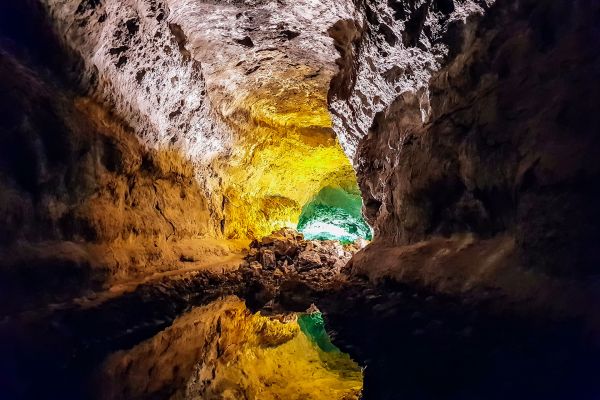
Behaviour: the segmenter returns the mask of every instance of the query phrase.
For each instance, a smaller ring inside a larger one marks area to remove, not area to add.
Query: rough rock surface
[[[296,225],[303,205],[323,187],[329,184],[356,186],[353,170],[333,134],[326,99],[329,82],[336,71],[336,51],[325,28],[354,12],[351,2],[293,1],[209,2],[183,0],[73,1],[45,0],[52,21],[63,42],[82,59],[83,67],[82,80],[93,97],[110,108],[132,127],[145,146],[155,149],[174,149],[195,164],[197,177],[207,197],[214,229],[230,237],[253,237],[267,235],[277,228]]]
[[[358,244],[343,245],[336,241],[316,241],[304,240],[303,236],[296,231],[283,229],[259,241],[252,241],[249,251],[240,269],[241,273],[245,275],[253,288],[249,293],[248,300],[252,308],[271,308],[289,310],[303,311],[309,307],[316,293],[331,285],[335,285],[336,281],[342,277],[341,272],[351,258],[359,249]]]
[[[598,258],[595,243],[600,225],[598,116],[600,69],[597,23],[600,5],[591,0],[386,0],[327,1],[42,0],[53,26],[31,15],[25,2],[0,2],[0,93],[0,166],[0,392],[12,397],[91,398],[88,378],[109,353],[132,348],[136,360],[118,352],[109,364],[119,393],[155,396],[178,392],[185,380],[191,398],[201,391],[222,394],[222,378],[249,379],[224,356],[232,339],[222,337],[218,316],[206,326],[196,324],[196,314],[181,315],[229,293],[239,295],[249,309],[271,315],[305,310],[314,302],[324,314],[338,345],[366,366],[364,399],[425,398],[474,400],[502,398],[597,399],[598,389]],[[364,213],[375,230],[375,240],[363,250],[330,242],[310,242],[290,230],[267,235],[275,227],[291,225],[305,203],[325,185],[354,185],[352,170],[333,133],[326,106],[333,114],[333,127],[356,170],[365,203]],[[197,267],[210,252],[226,256],[223,242],[211,250],[205,236],[257,237],[239,270],[218,261],[210,273]],[[172,269],[128,284],[100,291],[110,277],[131,277]],[[186,380],[197,355],[206,362],[190,383]],[[187,334],[195,329],[209,333],[210,343],[193,341]],[[231,322],[233,338],[247,333]],[[250,318],[240,302],[232,312]]]
[[[414,252],[415,264],[426,264],[435,253],[443,257],[444,248],[434,242],[439,238],[473,232],[475,242],[493,238],[498,245],[488,262],[482,262],[469,274],[471,283],[489,278],[496,287],[519,287],[518,281],[495,279],[496,267],[518,271],[517,265],[540,274],[574,277],[596,276],[599,258],[595,243],[600,225],[598,181],[600,171],[598,134],[600,122],[594,108],[598,101],[598,91],[592,83],[599,81],[600,49],[587,43],[597,36],[598,5],[594,2],[553,0],[547,2],[525,1],[482,2],[458,1],[408,2],[361,2],[364,17],[349,57],[338,87],[333,85],[329,104],[342,145],[354,161],[365,205],[364,214],[375,230],[375,242],[365,251],[371,254],[353,264],[358,273],[379,275],[378,267],[386,263],[389,274],[401,277],[405,271],[422,282],[432,282],[440,277],[427,268],[414,269],[400,258],[392,268],[385,249],[420,243],[431,249],[420,255]],[[438,282],[459,291],[466,282],[457,278],[453,284]],[[505,235],[514,243],[512,251],[505,251]],[[449,270],[464,270],[464,264],[448,266]]]
[[[70,56],[63,51],[33,4],[2,4],[2,27],[0,45],[0,155],[0,291],[4,310],[28,308],[32,303],[68,298],[111,281],[172,269],[197,266],[217,255],[223,257],[229,250],[229,245],[208,240],[213,233],[208,202],[196,179],[193,164],[174,151],[148,149],[141,145],[128,125],[95,101],[72,88],[70,73],[59,70]],[[8,15],[13,15],[13,20],[3,20]]]
[[[393,103],[401,99],[405,102],[406,111],[400,117],[403,123],[420,125],[429,121],[431,111],[429,101],[429,82],[432,75],[445,65],[447,58],[457,51],[463,26],[482,14],[495,1],[491,0],[461,0],[407,1],[393,0],[386,2],[371,0],[356,1],[356,16],[354,20],[340,21],[328,31],[336,42],[340,55],[338,62],[341,71],[334,77],[329,95],[329,106],[335,130],[345,151],[351,159],[355,159],[359,143],[369,132],[378,114],[383,113]]]

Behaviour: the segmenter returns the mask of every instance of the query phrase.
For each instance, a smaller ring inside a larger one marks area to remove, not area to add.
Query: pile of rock
[[[305,240],[302,234],[294,230],[284,228],[259,241],[255,240],[251,243],[248,254],[245,258],[247,265],[253,268],[283,273],[297,272],[302,273],[324,268],[339,273],[351,258],[359,249],[359,244],[344,245],[336,241],[315,241]]]
[[[343,269],[354,254],[363,246],[359,243],[344,245],[336,241],[317,241],[305,240],[302,234],[294,230],[288,229],[282,229],[259,241],[253,241],[241,269],[251,293],[247,293],[247,298],[256,300],[256,305],[263,307],[272,300],[276,303],[284,303],[288,307],[303,309],[311,304],[310,299],[316,291],[322,291],[339,278]]]

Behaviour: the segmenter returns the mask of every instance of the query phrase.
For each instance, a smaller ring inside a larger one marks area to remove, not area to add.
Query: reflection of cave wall
[[[311,338],[305,328],[301,328],[293,315],[286,316],[283,321],[251,313],[240,299],[228,297],[200,308],[196,308],[174,321],[173,325],[153,338],[139,344],[130,350],[118,352],[108,357],[101,369],[102,398],[113,399],[146,398],[257,399],[274,400],[278,399],[307,398],[318,400],[343,399],[357,399],[362,386],[362,369],[346,355],[333,348],[321,349]]]
[[[363,2],[364,34],[355,47],[355,79],[345,81],[350,92],[331,93],[331,108],[342,144],[353,158],[366,205],[366,216],[375,228],[376,245],[404,245],[422,242],[424,261],[444,247],[440,242],[426,250],[429,238],[464,233],[475,233],[475,240],[506,237],[484,245],[489,258],[480,260],[482,269],[512,253],[513,246],[521,264],[539,271],[580,276],[596,273],[599,259],[594,243],[600,222],[597,205],[600,198],[595,184],[599,174],[598,115],[594,110],[599,93],[591,82],[598,82],[599,50],[587,43],[598,36],[594,19],[599,6],[590,2],[553,0],[548,2],[504,2],[464,1],[442,9],[439,1],[413,9],[407,1],[383,5],[378,2]],[[406,260],[397,262],[397,269],[412,263]],[[469,248],[454,243],[451,251]]]

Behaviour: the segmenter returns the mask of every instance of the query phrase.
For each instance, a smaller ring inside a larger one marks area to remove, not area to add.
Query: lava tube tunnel
[[[282,71],[284,76],[258,83],[259,87],[255,92],[230,107],[237,107],[230,117],[229,122],[239,137],[239,152],[225,168],[224,176],[225,184],[223,233],[229,238],[262,238],[281,228],[298,229],[312,238],[331,239],[340,239],[346,242],[370,238],[369,229],[361,214],[362,200],[353,167],[333,131],[331,118],[326,104],[327,82],[321,76],[307,81],[294,70]],[[301,73],[312,70],[307,65]]]
[[[587,0],[0,0],[0,399],[121,400],[600,400],[600,255],[597,244],[600,233],[600,37],[598,28],[600,2]]]

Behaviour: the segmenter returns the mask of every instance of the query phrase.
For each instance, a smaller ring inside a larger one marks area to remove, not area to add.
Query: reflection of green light
[[[303,233],[306,239],[313,240],[338,240],[345,243],[352,242],[360,238],[370,240],[372,236],[371,229],[364,220],[361,213],[362,201],[359,194],[350,192],[339,187],[329,186],[322,189],[315,198],[303,207],[298,226],[298,230]]]
[[[339,352],[339,350],[331,341],[325,329],[324,321],[321,312],[314,312],[302,314],[298,317],[298,322],[303,333],[316,344],[322,350],[326,352]]]

